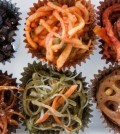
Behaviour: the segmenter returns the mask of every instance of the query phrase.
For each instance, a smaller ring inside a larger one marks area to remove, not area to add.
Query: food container
[[[120,65],[116,64],[114,65],[110,65],[109,68],[104,67],[103,70],[99,70],[98,72],[99,73],[94,75],[94,79],[90,81],[92,82],[91,89],[91,93],[93,97],[93,102],[96,103],[96,107],[102,115],[101,117],[103,121],[103,122],[109,130],[109,131],[113,131],[115,133],[119,133],[120,131],[119,125],[118,125],[114,122],[117,122],[116,118],[117,114],[117,103],[119,106],[119,101],[117,99],[117,94],[119,95],[118,91],[117,93],[117,87],[119,90],[119,75]],[[116,116],[112,116],[114,114]],[[110,114],[111,114],[112,114],[111,117]],[[116,104],[116,109],[115,107]]]
[[[0,49],[0,63],[1,61],[4,65],[6,61],[11,62],[11,58],[15,58],[14,54],[17,50],[19,46],[19,39],[17,38],[18,36],[19,25],[20,25],[19,21],[21,20],[20,15],[21,13],[19,12],[19,8],[15,6],[17,5],[15,4],[10,1],[3,0],[5,1],[0,0],[0,44],[1,42]]]
[[[113,41],[113,43],[112,40],[112,39],[117,40],[119,40],[119,35],[117,35],[117,27],[114,25],[116,25],[118,21],[119,15],[116,14],[119,14],[119,11],[115,12],[115,8],[113,9],[114,8],[109,9],[113,12],[110,13],[110,17],[108,17],[108,19],[110,22],[113,28],[112,30],[111,27],[108,21],[104,21],[106,22],[102,21],[106,19],[105,18],[107,18],[107,14],[110,11],[107,11],[105,10],[107,9],[111,7],[111,6],[118,5],[120,4],[120,1],[118,0],[103,0],[105,1],[101,1],[99,6],[96,8],[98,8],[97,13],[97,22],[98,26],[102,27],[106,29],[104,25],[103,23],[106,23],[106,28],[107,26],[109,29],[108,34],[110,30],[112,34],[111,33],[111,38],[110,35],[107,35],[109,39],[112,43],[111,43],[112,46],[114,43],[114,45],[118,44]],[[101,39],[99,40],[100,44],[100,53],[102,56],[101,60],[102,59],[106,61],[106,63],[110,63],[109,62],[113,64],[116,62],[120,61],[115,58],[117,57],[116,54],[117,56],[116,52],[113,52],[118,50],[117,49],[120,49],[119,48],[118,46],[117,48],[116,50],[114,50],[114,46],[112,49],[108,46],[110,45],[107,41],[106,43],[104,39]],[[104,15],[102,14],[106,11],[106,13],[106,15]],[[103,18],[103,16],[104,16],[106,17]]]
[[[58,127],[52,127],[50,130],[50,128],[47,130],[40,130],[40,127],[46,128],[45,127],[47,126],[41,126],[42,124],[34,125],[36,124],[30,125],[29,122],[33,123],[30,121],[31,119],[32,121],[35,116],[37,117],[37,113],[34,117],[30,116],[32,115],[32,112],[28,112],[31,110],[32,111],[35,106],[36,105],[30,105],[34,101],[29,102],[27,103],[27,98],[31,97],[32,91],[37,91],[42,89],[40,89],[41,88],[32,90],[30,89],[32,88],[28,89],[29,82],[33,79],[33,81],[37,84],[40,78],[38,79],[38,77],[42,77],[41,78],[46,77],[41,75],[45,74],[47,79],[47,76],[51,78],[48,79],[56,78],[58,79],[60,75],[60,81],[62,80],[63,76],[67,78],[65,79],[70,79],[72,83],[72,79],[77,82],[77,81],[81,81],[78,85],[80,84],[80,92],[76,93],[79,94],[79,93],[83,96],[81,97],[80,98],[80,103],[76,104],[79,106],[78,109],[80,109],[84,107],[85,107],[83,111],[79,116],[77,112],[76,115],[76,116],[81,119],[82,123],[82,126],[80,130],[85,131],[85,128],[88,127],[89,124],[92,116],[91,114],[92,110],[91,107],[92,105],[90,100],[90,96],[88,92],[87,83],[85,82],[85,78],[83,78],[81,73],[77,74],[76,71],[72,72],[67,70],[68,71],[59,71],[58,73],[57,69],[50,66],[46,64],[42,64],[42,62],[37,63],[35,62],[31,63],[33,64],[28,64],[28,66],[24,68],[24,70],[22,74],[22,78],[20,79],[22,83],[21,85],[24,90],[23,93],[23,97],[21,98],[23,102],[23,107],[24,111],[23,111],[26,118],[25,119],[25,123],[24,121],[23,126],[27,125],[26,126],[29,131],[34,133],[36,134],[40,133],[38,134],[56,134],[60,133],[60,131],[51,131],[52,128],[60,128]],[[57,91],[56,93],[56,88],[55,89],[53,85],[53,91],[50,93],[54,92],[53,96],[59,92]],[[74,110],[73,115],[74,115],[75,110],[77,110],[77,108],[73,110],[73,109],[69,109],[70,113]],[[48,97],[45,99],[53,97],[48,92]],[[50,116],[48,120],[54,120],[53,117]],[[53,125],[57,122],[53,121],[51,124],[51,125],[55,126]],[[48,87],[48,84],[45,84],[46,88]],[[35,113],[39,110],[35,110],[34,113]],[[65,82],[66,81],[64,79],[63,82],[61,84]],[[76,91],[72,94],[75,95]],[[57,86],[58,89],[57,90],[59,90],[59,86]],[[76,127],[78,127],[78,124],[76,124]],[[63,131],[62,127],[61,129],[61,132]],[[69,80],[69,85],[70,85],[70,81]],[[43,89],[46,90],[45,87]],[[86,99],[84,98],[86,95]],[[45,125],[44,122],[43,123],[43,125]],[[76,129],[73,127],[72,125],[73,129]],[[38,127],[39,129],[35,129]],[[77,98],[76,96],[75,101]],[[27,105],[29,103],[29,106]],[[75,106],[72,107],[75,108]],[[54,79],[53,81],[55,82]],[[31,93],[28,92],[30,91]],[[35,95],[33,98],[34,99]],[[59,109],[58,111],[60,112]],[[71,97],[70,99],[72,99]],[[81,104],[81,108],[80,106]],[[77,129],[76,131],[78,131]],[[67,81],[66,82],[68,83]],[[38,86],[39,88],[39,85]],[[83,104],[83,107],[82,106]],[[41,111],[40,112],[41,114]],[[64,112],[63,113],[64,115]],[[83,117],[80,117],[81,116]],[[66,119],[67,121],[67,118]]]
[[[89,50],[85,51],[84,49],[80,49],[77,51],[76,49],[75,56],[74,54],[73,56],[71,51],[72,58],[68,58],[66,62],[61,68],[65,68],[64,69],[67,67],[70,68],[71,66],[75,67],[77,63],[78,64],[81,64],[81,62],[86,62],[86,59],[89,59],[90,55],[93,54],[93,50],[95,50],[96,40],[95,42],[96,37],[94,33],[91,29],[94,28],[95,24],[95,12],[94,5],[91,4],[90,1],[88,2],[85,0],[83,0],[81,1],[84,6],[89,10],[90,14],[90,21],[91,23],[89,27],[90,27],[90,30],[88,32],[89,37],[90,37],[92,42],[90,46]],[[33,49],[29,43],[28,42],[26,36],[26,34],[24,34],[25,40],[26,41],[24,41],[26,45],[24,46],[28,49],[28,53],[31,53],[32,55],[32,57],[37,57],[38,60],[42,59],[43,61],[47,61],[55,66],[57,66],[55,60],[51,61],[53,62],[48,61],[45,55],[46,51],[44,48],[39,46],[39,48],[37,49]],[[33,6],[32,8],[31,6],[29,13],[28,11],[28,15],[27,19],[36,12],[37,9],[45,5],[49,1],[44,0],[42,1],[38,1],[38,3],[34,3]],[[59,0],[54,1],[57,2],[61,4],[61,5],[65,4],[69,6],[70,6],[70,7],[75,5],[75,1],[73,0],[74,1],[64,0],[66,1]],[[48,0],[51,1],[53,0]],[[60,69],[59,67],[58,70]],[[86,26],[87,28],[87,25]]]
[[[9,75],[7,72],[7,71],[3,73],[0,69],[0,87],[5,85],[6,89],[5,88],[3,93],[1,89],[0,96],[1,94],[0,101],[0,107],[1,109],[0,110],[1,120],[5,121],[4,124],[7,120],[7,129],[6,129],[8,134],[15,133],[16,133],[16,129],[20,128],[19,126],[21,122],[20,118],[19,117],[15,112],[20,113],[21,113],[20,106],[21,106],[20,95],[21,97],[21,92],[18,90],[11,89],[11,91],[9,87],[8,88],[7,90],[7,86],[13,86],[12,87],[14,86],[15,87],[19,85],[16,83],[16,79],[15,77],[14,79],[12,74]],[[5,113],[5,116],[2,117],[2,113],[1,112],[3,112],[3,116]],[[8,122],[11,121],[12,125]],[[19,123],[19,125],[16,125],[14,124]],[[0,129],[1,130],[2,130],[1,126]]]

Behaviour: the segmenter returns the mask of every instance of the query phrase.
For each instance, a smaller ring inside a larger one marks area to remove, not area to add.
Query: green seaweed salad
[[[63,131],[69,133],[74,133],[72,132],[78,133],[78,132],[83,126],[83,118],[85,110],[85,109],[88,105],[89,100],[87,90],[84,88],[82,80],[80,80],[76,79],[77,75],[70,74],[72,75],[68,77],[66,74],[61,74],[55,71],[51,71],[48,73],[47,71],[39,70],[41,71],[36,71],[32,74],[32,78],[28,80],[24,90],[23,97],[23,106],[26,117],[26,120],[25,120],[27,128],[30,132],[31,133],[35,133],[39,131],[53,130],[56,131]]]

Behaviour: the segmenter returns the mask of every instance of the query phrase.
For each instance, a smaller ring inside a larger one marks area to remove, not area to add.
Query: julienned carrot
[[[54,120],[60,125],[63,126],[63,124],[57,116],[53,116]]]
[[[59,119],[57,116],[53,116],[54,120],[60,125],[64,125],[63,124]],[[52,106],[54,108],[55,108],[57,104],[57,99],[58,101],[59,97],[58,95],[54,100]],[[64,91],[64,88],[60,93],[61,95]]]
[[[52,107],[55,108],[57,104],[57,102],[59,98],[59,96],[55,97],[55,98],[52,104]],[[63,94],[64,90],[65,89],[62,89],[59,94]]]
[[[107,35],[106,30],[103,28],[101,28],[97,26],[98,27],[95,27],[93,31],[94,31],[94,33],[101,37],[110,47],[112,46],[111,42],[108,36]]]
[[[48,109],[45,114],[44,113],[43,117],[38,119],[35,124],[39,124],[37,123],[39,120],[39,123],[44,122],[46,119],[47,121],[47,117],[48,119],[50,115],[49,114],[50,111]],[[55,98],[53,102],[52,106],[53,108],[55,103],[56,104],[57,99],[58,101],[59,96],[55,97]],[[64,89],[60,91],[60,93],[61,95],[64,91]]]
[[[64,95],[67,97],[71,96],[77,88],[78,85],[75,85],[71,86],[71,87]],[[58,109],[60,105],[62,105],[64,102],[65,101],[63,97],[61,97],[57,102],[55,106],[54,104],[54,109]],[[57,116],[53,116],[55,120],[59,125],[63,125],[63,124],[59,119]],[[69,131],[73,129],[70,127],[67,128]]]
[[[63,124],[57,116],[53,115],[54,120],[58,123],[58,124],[63,126]],[[54,100],[52,106],[54,108],[55,108],[57,104],[57,99],[58,101],[59,97],[58,95]],[[69,131],[73,129],[71,127],[67,127],[67,128]],[[62,94],[63,94],[64,90],[64,89],[59,93]]]
[[[69,97],[74,93],[78,86],[79,85],[74,85],[72,86],[68,89],[64,95],[64,96],[68,98]],[[62,105],[65,101],[66,100],[62,97],[60,97],[60,98],[57,102],[57,104],[55,108],[56,109],[58,109],[60,105]]]
[[[68,98],[69,97],[74,93],[78,86],[79,85],[73,85],[73,87],[72,85],[64,95]],[[49,109],[43,116],[43,117],[38,119],[35,123],[35,124],[39,124],[47,120],[50,115],[49,114]],[[54,104],[54,108],[52,105],[52,109],[53,107],[56,111],[65,101],[63,97],[60,97],[57,102],[58,103]],[[55,99],[56,99],[56,98],[55,97]]]

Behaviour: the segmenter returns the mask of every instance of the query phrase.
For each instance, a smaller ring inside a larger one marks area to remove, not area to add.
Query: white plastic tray
[[[27,15],[28,10],[29,12],[29,6],[30,8],[33,4],[34,3],[38,1],[39,0],[12,0],[12,3],[17,3],[17,7],[20,7],[20,11],[22,14],[21,16],[22,20],[20,21],[21,25],[19,28],[18,37],[20,38],[17,38],[18,42],[17,40],[19,46],[18,50],[15,54],[15,58],[13,59],[11,59],[11,63],[7,63],[4,65],[3,66],[0,62],[0,70],[7,71],[8,71],[9,74],[13,73],[13,76],[17,78],[17,82],[21,82],[18,80],[21,78],[21,74],[23,71],[23,67],[26,67],[28,63],[32,63],[34,60],[38,60],[35,58],[31,58],[31,54],[28,54],[27,52],[28,50],[24,48],[25,44],[23,41],[24,39],[23,35],[24,31],[24,27],[25,19]],[[90,56],[90,60],[87,60],[86,63],[82,63],[82,66],[76,65],[77,72],[82,72],[82,75],[86,77],[86,82],[90,83],[91,85],[90,80],[94,78],[94,74],[96,74],[100,68],[101,71],[105,65],[106,66],[108,67],[109,64],[105,64],[105,61],[103,60],[101,60],[101,56],[99,53],[99,49],[97,46],[97,50],[94,51],[94,55],[92,55]],[[79,134],[113,134],[113,132],[109,132],[109,130],[107,129],[105,129],[105,125],[103,124],[102,123],[102,119],[100,119],[101,114],[96,110],[96,106],[94,104],[93,109],[93,118],[91,118],[91,122],[92,121],[89,125],[89,128],[87,128],[86,127],[85,132],[81,132],[80,130]],[[24,128],[17,130],[17,134],[28,134],[28,132],[26,132],[25,133]],[[99,0],[91,0],[93,4],[95,4],[97,7],[99,4]],[[98,43],[97,45],[99,45]]]

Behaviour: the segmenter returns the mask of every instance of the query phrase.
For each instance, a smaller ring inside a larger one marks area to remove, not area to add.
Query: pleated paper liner
[[[102,27],[103,26],[102,19],[103,13],[105,10],[106,9],[111,6],[115,4],[120,4],[120,0],[103,0],[105,1],[100,1],[100,5],[96,8],[98,8],[97,15],[97,25]],[[102,55],[101,59],[105,60],[107,64],[110,63],[114,64],[118,61],[116,61],[112,58],[107,58],[103,53],[103,45],[105,42],[101,39],[99,40],[100,44],[99,49],[100,47],[100,52],[98,52]]]
[[[57,71],[58,70],[54,67],[50,66],[46,64],[41,63],[43,62],[36,63],[34,60],[33,64],[28,64],[28,66],[24,68],[24,70],[22,74],[21,73],[22,77],[21,79],[20,79],[22,83],[23,84],[21,84],[23,88],[25,87],[28,81],[28,80],[32,78],[32,74],[36,71],[34,70],[40,71],[40,70],[42,71],[43,70],[47,72],[48,73],[50,73],[50,70],[54,70],[54,71],[59,73],[62,74],[66,74],[67,77],[68,75],[68,77],[74,74],[74,75],[78,73],[76,71],[72,72],[68,71],[69,70],[65,71],[61,71],[63,70]],[[88,94],[89,102],[87,107],[85,109],[83,113],[83,117],[82,122],[83,120],[83,125],[81,129],[83,132],[85,128],[88,127],[89,123],[91,122],[90,120],[92,116],[92,114],[91,116],[92,111],[91,107],[92,105],[90,101],[91,99],[89,93]],[[81,80],[83,84],[84,89],[88,92],[87,83],[85,82],[85,78],[83,78],[81,73],[77,75],[75,79],[77,80]],[[49,131],[41,131],[34,133],[37,134],[58,134],[61,132],[57,131],[51,131],[47,130]],[[25,122],[23,122],[23,126],[25,126]],[[27,131],[27,128],[26,129]]]
[[[8,10],[10,14],[14,14],[17,20],[17,25],[14,31],[14,33],[12,37],[11,44],[13,48],[13,51],[9,57],[1,61],[1,63],[5,65],[6,61],[7,62],[11,63],[11,59],[14,58],[15,58],[14,53],[18,50],[19,44],[18,40],[19,42],[18,38],[16,41],[17,33],[19,29],[20,22],[18,22],[22,19],[20,17],[21,13],[19,11],[20,8],[16,7],[17,4],[16,3],[12,3],[12,1],[10,0],[6,1],[8,0],[0,0],[0,8],[3,9],[7,9]]]
[[[0,83],[2,87],[2,81],[4,81],[4,76],[8,78],[6,79],[9,79],[11,84],[11,86],[17,86],[18,84],[16,82],[16,78],[13,78],[11,73],[10,76],[7,72],[7,71],[3,73],[0,69]],[[16,112],[20,112],[21,114],[20,107],[21,103],[20,99],[21,93],[20,91],[15,91],[17,92],[14,92],[17,97],[16,103],[14,107],[14,109]],[[11,134],[16,133],[16,130],[21,128],[18,126],[12,125],[8,125],[7,130],[8,128],[8,130],[7,134]],[[16,116],[13,118],[19,122],[20,125],[21,121],[20,118]]]
[[[109,131],[114,131],[115,134],[120,133],[120,127],[111,121],[111,119],[110,119],[102,112],[98,106],[96,96],[98,89],[100,83],[102,83],[102,81],[108,77],[111,77],[109,76],[114,74],[112,73],[114,72],[115,75],[117,73],[115,72],[113,71],[117,70],[120,70],[120,64],[115,63],[114,65],[109,65],[109,68],[104,67],[103,70],[98,70],[98,74],[96,74],[95,73],[94,78],[95,79],[91,80],[92,85],[91,83],[90,89],[91,87],[91,92],[93,99],[93,103],[96,103],[96,107],[100,113],[102,113],[101,119],[103,120],[103,124],[107,125],[106,126],[107,129],[108,127]]]
[[[93,6],[90,1],[85,0],[81,0],[81,1],[87,8],[88,10],[89,8],[90,16],[90,21],[93,22],[90,27],[91,28],[90,32],[90,36],[92,40],[92,45],[90,47],[89,51],[88,51],[85,53],[81,55],[79,50],[74,57],[70,61],[69,58],[65,64],[64,64],[63,68],[65,69],[66,67],[70,68],[71,66],[75,67],[77,63],[78,64],[81,64],[81,62],[86,62],[86,59],[89,59],[89,57],[92,53],[93,55],[93,50],[95,50],[96,41],[96,37],[92,30],[95,27],[96,23],[95,19],[96,17],[94,8],[94,4]],[[45,5],[48,1],[57,2],[63,5],[63,4],[67,4],[69,6],[73,6],[75,5],[75,1],[79,1],[77,0],[45,0],[41,1],[39,0],[38,3],[35,3],[33,4],[34,6],[30,8],[30,12],[28,13],[28,17],[29,16],[35,13],[36,10],[41,7]],[[31,53],[32,54],[32,58],[35,57],[37,57],[37,59],[43,59],[41,60],[46,61],[45,52],[42,47],[40,49],[36,50],[32,49],[32,48],[29,43],[28,43],[26,39],[26,35],[24,34],[25,39],[24,41],[26,45],[25,47],[28,48],[28,53]],[[56,65],[53,63],[52,63],[52,64]]]

